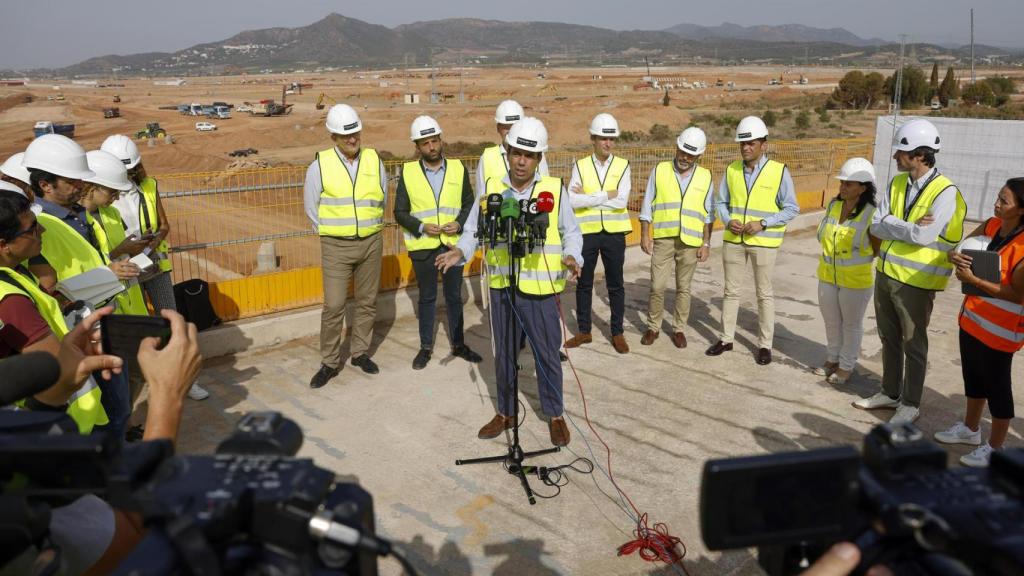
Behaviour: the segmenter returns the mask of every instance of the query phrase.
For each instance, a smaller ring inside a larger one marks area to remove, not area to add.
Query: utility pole
[[[975,58],[974,27],[974,9],[970,8],[970,34],[971,48],[970,52],[971,56],[971,85],[975,83]]]

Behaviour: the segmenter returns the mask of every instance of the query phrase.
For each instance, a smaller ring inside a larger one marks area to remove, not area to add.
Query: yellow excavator
[[[333,106],[333,104],[337,104],[337,101],[332,98],[321,91],[319,96],[315,105],[317,110],[323,110],[325,107],[325,101],[330,102]]]

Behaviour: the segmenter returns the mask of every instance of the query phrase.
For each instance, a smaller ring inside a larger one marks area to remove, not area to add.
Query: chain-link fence
[[[226,320],[313,305],[321,301],[319,242],[304,211],[302,192],[306,167],[269,168],[156,176],[172,231],[170,238],[175,282],[199,277],[211,283],[215,309]],[[872,143],[869,139],[832,140],[770,141],[770,156],[788,165],[803,209],[823,206],[824,199],[838,190],[831,177],[846,159],[857,156],[871,158]],[[395,289],[408,283],[412,277],[400,231],[393,218],[394,193],[402,161],[384,162],[389,184],[387,207],[385,211],[383,289]],[[620,148],[615,152],[630,161],[632,176],[631,212],[638,212],[648,176],[659,162],[673,158],[674,148]],[[737,158],[736,146],[711,144],[700,163],[712,171],[716,185],[729,163]],[[546,155],[551,175],[568,180],[577,155],[555,152]],[[477,158],[461,158],[467,168],[475,173]],[[636,242],[639,236],[634,231],[629,240]],[[477,265],[467,270],[467,274],[479,271]]]

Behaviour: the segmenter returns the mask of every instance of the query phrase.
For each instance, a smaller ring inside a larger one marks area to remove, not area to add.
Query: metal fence
[[[225,319],[253,316],[316,304],[321,301],[319,243],[304,212],[302,190],[306,167],[288,167],[164,175],[156,177],[172,229],[171,242],[175,282],[199,277],[211,283],[215,309]],[[873,142],[869,139],[830,140],[770,141],[770,155],[790,167],[802,208],[822,207],[824,199],[838,189],[831,177],[847,158],[859,156],[870,158]],[[385,262],[381,289],[393,289],[408,284],[412,277],[400,231],[392,216],[394,195],[402,161],[384,162],[389,184],[384,241]],[[631,162],[633,192],[628,208],[637,213],[648,176],[658,162],[673,157],[674,148],[622,148],[615,152]],[[728,163],[737,158],[736,145],[710,145],[700,164],[711,169],[717,184]],[[546,155],[551,174],[568,181],[577,154],[553,152]],[[462,158],[468,169],[475,173],[477,158]],[[629,239],[635,243],[639,236],[635,233]]]

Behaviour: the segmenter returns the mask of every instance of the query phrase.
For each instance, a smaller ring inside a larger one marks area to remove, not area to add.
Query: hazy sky
[[[825,28],[841,26],[864,38],[896,39],[899,33],[908,33],[912,40],[940,43],[967,43],[969,39],[969,8],[975,7],[976,42],[1002,46],[1024,46],[1020,28],[1024,21],[1024,0],[699,0],[630,0],[625,2],[569,0],[516,0],[503,3],[478,0],[346,2],[319,0],[4,0],[0,9],[0,68],[61,67],[98,55],[175,51],[199,43],[223,40],[243,30],[276,27],[295,27],[311,23],[332,12],[391,27],[417,21],[456,17],[469,17],[516,21],[554,21],[583,24],[615,29],[663,29],[681,22],[709,25],[731,22],[742,25],[795,23]]]

